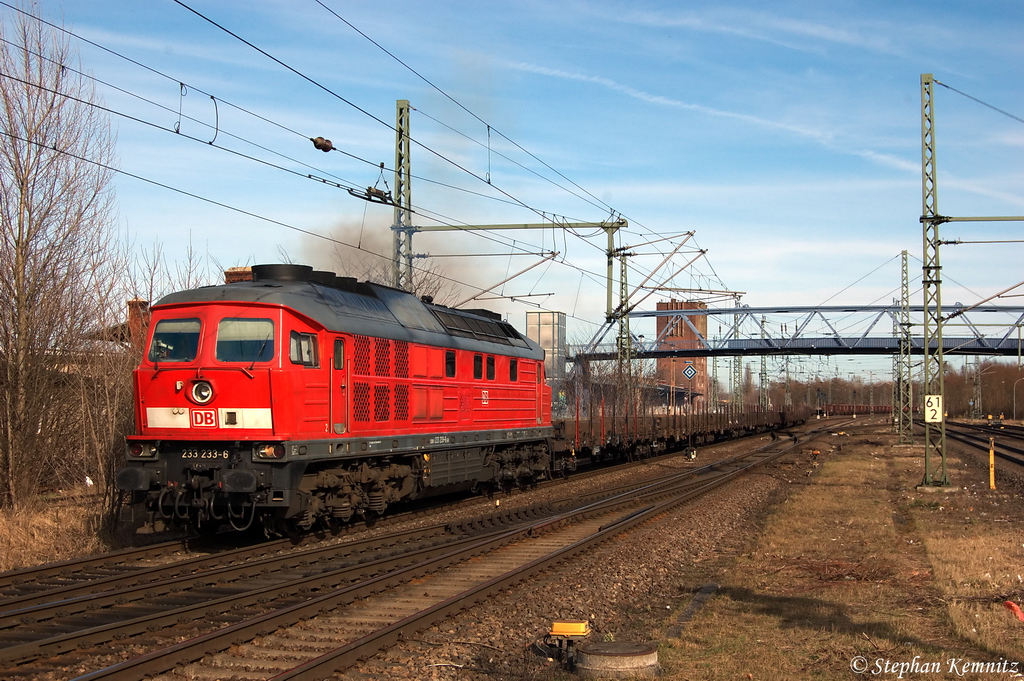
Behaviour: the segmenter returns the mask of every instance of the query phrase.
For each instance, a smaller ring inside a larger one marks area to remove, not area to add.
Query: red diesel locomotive
[[[381,513],[393,502],[480,486],[500,489],[531,484],[551,471],[551,395],[544,379],[544,351],[490,311],[451,309],[395,289],[297,265],[260,265],[252,268],[252,280],[169,294],[153,306],[147,350],[135,374],[137,434],[128,438],[126,466],[118,471],[116,485],[148,509],[150,528],[182,525],[211,532],[224,522],[241,531],[257,523],[272,533]]]

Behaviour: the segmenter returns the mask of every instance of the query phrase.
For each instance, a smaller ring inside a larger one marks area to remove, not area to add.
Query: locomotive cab
[[[151,529],[179,525],[210,532],[225,523],[240,531],[259,521],[271,533],[378,514],[395,501],[482,485],[501,488],[532,483],[549,472],[550,392],[543,380],[543,352],[502,321],[424,303],[408,293],[339,277],[333,287],[316,280],[300,266],[256,266],[253,281],[205,288],[168,295],[154,306],[147,350],[134,376],[137,434],[127,438],[127,465],[117,473],[116,485],[148,509]]]
[[[327,400],[308,392],[328,382],[323,376],[301,375],[308,368],[319,374],[318,334],[283,309],[230,305],[172,307],[155,310],[147,352],[135,373],[137,435],[128,438],[127,456],[132,465],[118,472],[118,487],[138,493],[159,492],[149,506],[154,515],[165,520],[215,526],[225,520],[240,530],[253,522],[253,494],[267,497],[263,503],[287,506],[287,493],[302,470],[277,462],[285,458],[284,440],[303,428],[294,425],[295,410],[275,407],[274,394],[294,394],[297,383],[308,383],[305,416],[309,424],[326,418]]]

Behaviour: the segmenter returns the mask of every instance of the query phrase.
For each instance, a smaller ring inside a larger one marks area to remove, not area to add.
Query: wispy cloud
[[[824,143],[830,142],[830,136],[824,132],[810,128],[785,123],[747,114],[728,111],[650,93],[615,81],[604,77],[555,69],[525,62],[504,62],[507,67],[517,70],[562,79],[594,84],[615,91],[644,102],[703,113],[712,116],[736,120],[759,126],[781,130]]]
[[[862,150],[850,149],[849,153],[880,165],[903,171],[915,172],[919,172],[921,169],[920,163],[912,160],[870,150]]]
[[[820,53],[831,45],[847,47],[892,56],[906,56],[906,50],[891,38],[883,25],[866,25],[862,20],[856,27],[850,17],[844,17],[844,26],[787,17],[762,11],[753,11],[709,5],[707,10],[682,12],[638,10],[610,13],[597,10],[598,14],[605,20],[647,27],[670,28],[681,28],[704,33],[734,36],[804,52]]]
[[[858,149],[838,144],[833,134],[819,129],[782,122],[753,115],[719,109],[651,93],[626,85],[605,77],[551,68],[525,62],[504,62],[508,68],[549,77],[593,84],[647,103],[700,113],[718,118],[729,119],[759,127],[771,129],[790,134],[809,140],[836,152],[856,156],[880,165],[902,171],[918,172],[921,166],[913,161],[867,149]]]
[[[955,177],[945,180],[944,187],[953,188],[958,189],[976,195],[1000,201],[1012,206],[1024,207],[1024,198],[1017,192],[1003,191],[986,184],[979,184],[979,182],[963,180]]]

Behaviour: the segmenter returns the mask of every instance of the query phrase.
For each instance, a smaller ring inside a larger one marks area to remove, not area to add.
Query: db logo
[[[213,428],[217,426],[216,410],[211,409],[190,409],[191,426],[195,428]]]

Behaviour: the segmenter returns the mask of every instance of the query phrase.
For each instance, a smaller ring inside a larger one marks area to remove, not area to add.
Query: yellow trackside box
[[[557,621],[552,623],[551,629],[549,636],[569,637],[586,636],[590,634],[590,630],[589,621]]]

